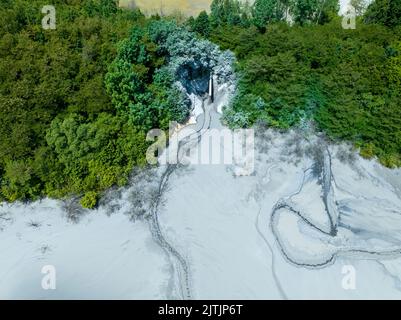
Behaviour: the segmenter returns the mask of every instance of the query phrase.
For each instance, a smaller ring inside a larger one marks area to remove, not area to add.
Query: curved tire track
[[[304,170],[303,180],[299,189],[297,192],[279,200],[273,208],[270,221],[270,227],[284,257],[291,263],[298,266],[310,268],[322,268],[334,263],[337,257],[342,256],[346,256],[351,258],[368,259],[393,259],[401,256],[401,248],[386,250],[368,250],[360,248],[340,248],[330,256],[327,260],[317,264],[310,264],[301,262],[294,259],[286,251],[282,243],[279,232],[275,227],[275,222],[279,214],[278,210],[285,209],[294,214],[311,228],[326,236],[334,237],[337,236],[338,228],[338,212],[333,193],[332,185],[335,180],[332,171],[331,165],[332,161],[329,149],[326,146],[326,151],[323,172],[323,199],[330,224],[330,231],[328,232],[323,230],[317,226],[309,219],[304,216],[301,212],[294,209],[288,201],[294,196],[299,194],[302,190],[305,183],[306,173],[311,168]]]
[[[181,295],[182,299],[192,299],[191,286],[190,271],[189,264],[182,254],[177,251],[171,243],[167,240],[162,231],[159,221],[159,209],[170,178],[172,174],[180,165],[178,164],[167,164],[167,166],[161,177],[159,184],[155,203],[152,209],[150,220],[150,229],[154,239],[165,251],[171,261],[173,269],[176,270],[180,284]],[[202,136],[202,131],[209,128],[211,123],[211,116],[210,111],[213,110],[213,103],[211,106],[211,110],[205,109],[205,99],[203,99],[202,104],[203,115],[202,125],[194,132],[183,138],[179,141],[176,155],[178,160],[180,149],[190,142],[197,139],[199,143]],[[174,269],[174,260],[178,263]]]

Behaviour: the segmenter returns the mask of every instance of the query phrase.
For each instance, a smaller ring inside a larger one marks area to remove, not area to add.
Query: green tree
[[[290,5],[290,10],[293,16],[294,21],[302,25],[311,23],[318,24],[318,23],[322,24],[326,23],[332,19],[336,15],[339,10],[339,2],[336,0],[291,0]]]
[[[231,127],[250,127],[256,122],[262,122],[269,126],[286,129],[295,126],[302,126],[306,123],[314,123],[317,129],[325,133],[334,140],[345,140],[353,142],[365,156],[376,156],[386,166],[392,167],[401,165],[401,99],[400,36],[398,30],[374,24],[361,24],[352,34],[342,28],[337,19],[322,25],[310,22],[304,26],[299,25],[291,26],[280,23],[272,23],[263,35],[252,28],[245,29],[225,27],[216,29],[211,38],[221,46],[235,51],[241,76],[239,80],[237,94],[224,111],[223,120]]]
[[[41,25],[43,1],[17,0],[13,1],[1,0],[0,13],[0,199],[11,201],[36,199],[43,196],[60,198],[72,194],[81,195],[92,191],[98,194],[114,184],[123,185],[134,165],[143,165],[147,145],[143,131],[131,123],[129,117],[121,117],[113,104],[113,97],[107,95],[104,78],[117,53],[116,45],[123,39],[129,38],[129,32],[135,25],[139,30],[146,20],[137,10],[130,11],[120,10],[115,0],[54,0],[57,10],[57,29],[50,32],[43,30]],[[136,77],[145,86],[150,82],[157,63],[162,64],[157,58],[156,47],[150,42],[140,38],[138,45],[120,51],[128,59]]]
[[[401,25],[401,0],[374,0],[368,7],[364,17],[365,21],[369,23],[376,23],[384,25],[388,27],[395,27]]]
[[[294,18],[294,21],[302,25],[308,23],[317,21],[320,9],[320,1],[318,0],[297,0],[293,1],[292,9],[292,13]]]
[[[365,12],[367,8],[368,5],[366,0],[351,0],[350,4],[355,8],[356,14],[358,16],[362,16]]]
[[[284,9],[279,0],[256,0],[254,4],[253,11],[253,20],[256,27],[260,30],[265,30],[266,25],[270,23],[282,20],[284,17]]]
[[[208,37],[209,37],[211,30],[211,28],[208,13],[207,15],[206,11],[202,11],[199,15],[195,20],[193,25],[192,30],[198,33],[203,36]]]
[[[92,209],[97,205],[99,195],[95,192],[91,191],[92,192],[87,192],[82,198],[80,201],[81,205],[85,208]]]
[[[392,46],[394,53],[390,55],[388,66],[388,75],[390,82],[401,88],[401,41],[398,41],[397,43]]]
[[[213,27],[224,25],[240,25],[241,23],[242,10],[240,0],[213,0],[211,4],[211,9],[210,20]]]

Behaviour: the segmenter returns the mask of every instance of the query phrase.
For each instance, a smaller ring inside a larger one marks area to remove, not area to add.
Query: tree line
[[[329,0],[258,0],[252,5],[234,0],[214,0],[209,14],[204,12],[181,23],[169,17],[146,17],[138,10],[121,10],[115,0],[53,0],[57,13],[57,30],[43,30],[41,8],[49,3],[45,0],[0,0],[0,201],[35,200],[46,196],[60,198],[79,195],[83,206],[93,208],[104,190],[126,184],[134,166],[146,166],[147,131],[155,127],[167,130],[169,121],[186,121],[189,102],[174,84],[182,75],[182,64],[189,65],[196,55],[207,61],[215,50],[212,42],[235,53],[237,60],[238,86],[236,95],[224,111],[223,119],[229,127],[249,127],[258,122],[279,129],[298,127],[320,130],[333,140],[353,142],[364,157],[377,157],[385,166],[401,166],[401,0],[377,0],[368,7],[359,6],[356,30],[343,30],[337,12],[337,4]]]
[[[381,163],[389,167],[401,166],[401,0],[375,0],[367,8],[362,0],[352,0],[357,13],[355,30],[342,29],[342,17],[338,16],[338,1],[298,0],[256,0],[252,6],[237,0],[213,0],[210,15],[203,11],[198,17],[187,20],[189,27],[203,37],[207,37],[224,48],[234,51],[238,60],[237,68],[240,75],[237,93],[230,105],[225,108],[223,119],[229,127],[249,127],[257,122],[281,129],[294,127],[311,128],[323,132],[334,141],[352,141],[364,157],[378,157]]]

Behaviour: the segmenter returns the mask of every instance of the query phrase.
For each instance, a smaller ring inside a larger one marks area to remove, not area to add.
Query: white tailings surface
[[[68,222],[60,201],[45,200],[31,204],[2,204],[0,210],[0,299],[37,298],[60,299],[77,298],[146,299],[182,298],[215,299],[320,299],[401,298],[401,171],[382,168],[377,162],[365,160],[344,150],[343,146],[329,146],[316,153],[317,148],[326,144],[313,135],[305,139],[293,132],[282,134],[269,130],[258,132],[255,173],[251,176],[235,177],[231,165],[194,165],[176,168],[171,173],[162,191],[158,211],[158,231],[149,216],[133,220],[129,218],[138,202],[133,202],[129,196],[139,183],[121,191],[122,196],[114,198],[97,210],[85,213],[77,223]],[[52,265],[57,269],[57,290],[43,290],[41,268],[46,265]],[[211,117],[210,127],[219,127],[217,111],[230,97],[222,91],[226,98],[216,97],[216,102],[208,112]],[[355,271],[355,289],[349,290],[342,284],[350,265]],[[339,154],[345,152],[350,161],[341,162]],[[118,206],[110,216],[106,214],[111,204]],[[315,158],[315,154],[321,155],[321,161]]]

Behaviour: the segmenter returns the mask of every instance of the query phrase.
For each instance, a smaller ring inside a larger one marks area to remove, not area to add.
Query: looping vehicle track
[[[174,171],[179,167],[180,160],[179,158],[181,149],[187,144],[196,140],[199,142],[202,137],[202,131],[209,128],[211,123],[211,112],[214,108],[214,104],[207,104],[205,108],[205,98],[202,101],[202,107],[203,113],[197,118],[201,118],[201,122],[190,126],[188,126],[181,130],[187,129],[193,126],[195,131],[191,131],[187,136],[180,137],[179,143],[176,151],[173,150],[177,158],[177,163],[171,164],[168,163],[163,173],[161,174],[156,201],[152,209],[150,220],[150,229],[154,239],[165,251],[169,258],[173,268],[177,272],[180,285],[180,292],[182,299],[192,299],[190,273],[188,262],[184,256],[174,248],[173,244],[167,240],[161,228],[159,221],[159,212],[164,193],[167,189],[169,179]]]

